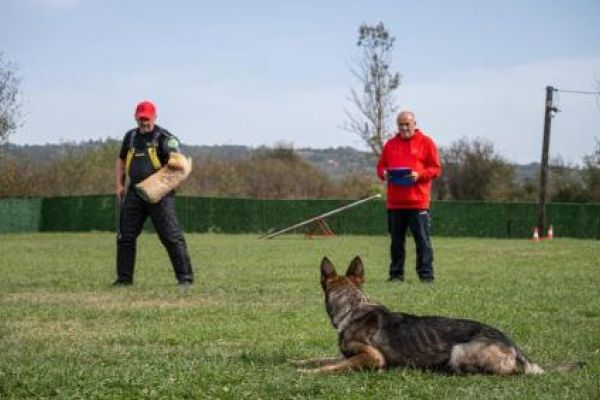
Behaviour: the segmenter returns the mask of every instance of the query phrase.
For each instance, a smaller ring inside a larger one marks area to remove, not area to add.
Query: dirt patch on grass
[[[212,306],[219,305],[218,301],[207,296],[201,295],[186,295],[181,297],[163,298],[136,297],[119,293],[83,292],[68,293],[60,292],[20,292],[5,295],[3,302],[10,303],[41,305],[64,307],[73,307],[103,310],[150,309],[165,309]]]
[[[90,339],[97,336],[97,332],[85,326],[81,321],[75,320],[45,321],[41,321],[36,318],[29,318],[16,321],[12,321],[8,323],[9,330],[14,341],[19,342],[23,340],[33,340],[50,339],[64,341],[72,343]]]

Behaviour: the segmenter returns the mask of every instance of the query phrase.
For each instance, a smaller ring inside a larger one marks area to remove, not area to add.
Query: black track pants
[[[193,272],[183,232],[176,217],[174,193],[170,193],[157,204],[147,203],[136,194],[134,189],[130,188],[127,192],[121,210],[119,229],[117,236],[117,273],[119,281],[132,282],[133,280],[136,252],[136,242],[147,217],[150,216],[156,231],[170,258],[178,282],[193,282]]]
[[[388,228],[391,238],[391,261],[389,273],[391,278],[404,277],[405,251],[405,239],[407,227],[410,230],[415,240],[416,248],[416,270],[418,275],[421,280],[431,280],[434,278],[433,257],[433,250],[430,239],[430,223],[428,210],[393,209],[388,211]]]

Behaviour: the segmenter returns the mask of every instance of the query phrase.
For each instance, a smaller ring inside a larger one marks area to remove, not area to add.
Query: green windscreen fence
[[[349,204],[353,200],[269,200],[178,196],[176,202],[176,212],[186,232],[252,233],[261,234],[275,231]],[[115,231],[117,206],[114,196],[107,195],[45,198],[16,198],[0,199],[0,233],[46,231]],[[441,236],[461,236],[507,238],[518,238],[531,237],[537,218],[537,204],[531,203],[471,202],[437,201],[432,203],[431,211],[433,234]],[[593,238],[600,239],[600,204],[549,204],[546,211],[548,223],[553,225],[555,236],[560,237]],[[326,218],[327,225],[337,234],[383,235],[387,233],[387,212],[383,201],[375,200],[358,205]],[[301,227],[295,232],[306,232],[315,229],[315,224]],[[144,229],[153,230],[149,220]]]
[[[114,196],[79,196],[75,197],[62,197],[44,198],[41,210],[42,211],[40,227],[40,231],[106,231],[115,230],[115,220],[116,216],[115,211],[117,207]]]
[[[559,236],[572,237],[593,238],[600,239],[600,205],[579,205],[575,207],[563,207],[559,204],[550,204],[547,209],[548,219],[554,226],[555,235],[558,227]]]
[[[42,200],[41,198],[9,198],[5,199],[0,199],[0,233],[33,232],[40,230],[40,223]]]

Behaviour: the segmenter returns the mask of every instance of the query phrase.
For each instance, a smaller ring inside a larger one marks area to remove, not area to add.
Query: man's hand
[[[418,172],[417,172],[413,170],[408,176],[413,182],[417,182],[419,176]]]
[[[120,202],[122,202],[124,194],[124,185],[120,184],[122,185],[117,185],[116,190],[115,188],[115,193]]]
[[[387,181],[388,177],[388,173],[387,170],[384,170],[382,175],[382,179],[383,181]]]

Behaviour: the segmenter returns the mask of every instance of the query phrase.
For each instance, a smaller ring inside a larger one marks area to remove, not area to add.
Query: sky
[[[4,59],[13,62],[22,81],[24,125],[9,138],[15,144],[62,143],[111,138],[119,139],[134,125],[133,112],[137,102],[148,99],[157,103],[159,123],[189,145],[223,145],[272,146],[280,144],[317,148],[349,146],[362,150],[368,149],[358,136],[343,129],[347,111],[354,111],[349,96],[351,88],[361,88],[351,71],[360,54],[356,45],[359,25],[383,22],[395,40],[391,69],[401,73],[402,83],[394,98],[398,109],[415,111],[419,127],[442,147],[464,138],[490,140],[498,153],[511,162],[524,163],[540,161],[543,128],[545,87],[549,85],[562,90],[600,91],[600,0],[515,0],[497,1],[309,0],[199,1],[107,0],[0,0],[0,49]],[[600,138],[600,101],[597,96],[558,92],[556,101],[560,111],[552,121],[550,157],[577,164],[593,150]]]

